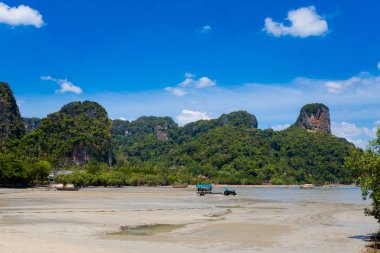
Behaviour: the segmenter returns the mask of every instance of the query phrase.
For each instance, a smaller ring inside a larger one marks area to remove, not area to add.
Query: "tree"
[[[351,169],[354,175],[357,179],[357,184],[361,186],[363,199],[369,198],[372,199],[372,208],[364,210],[368,216],[369,215],[374,216],[380,224],[380,127],[378,127],[377,132],[377,139],[373,140],[370,144],[370,148],[363,152],[355,150],[351,157],[346,158],[345,166]]]
[[[38,161],[34,163],[33,163],[28,166],[29,168],[29,172],[31,180],[35,182],[42,183],[47,182],[49,174],[50,174],[52,168],[50,163],[46,161]]]

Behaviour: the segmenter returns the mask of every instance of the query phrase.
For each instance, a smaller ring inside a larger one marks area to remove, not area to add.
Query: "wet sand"
[[[298,203],[257,200],[240,197],[227,197],[220,195],[197,196],[192,189],[129,187],[125,188],[88,188],[75,192],[47,191],[43,189],[0,189],[0,244],[2,253],[28,252],[66,252],[134,252],[190,252],[261,252],[265,253],[284,252],[306,252],[310,253],[319,252],[355,253],[360,251],[366,243],[361,237],[377,230],[378,226],[374,219],[363,214],[364,205],[360,204],[307,202]]]

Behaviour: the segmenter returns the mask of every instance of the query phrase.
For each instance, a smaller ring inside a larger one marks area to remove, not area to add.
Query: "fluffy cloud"
[[[185,77],[187,78],[186,79],[177,85],[180,87],[189,87],[193,85],[194,84],[194,80],[193,77]],[[187,73],[186,73],[186,76],[190,75]]]
[[[324,86],[326,87],[328,92],[337,94],[342,92],[347,89],[348,89],[354,85],[356,83],[358,83],[362,81],[361,78],[355,77],[353,77],[347,80],[331,81],[329,81],[325,82]]]
[[[355,123],[341,122],[332,122],[331,129],[332,127],[332,133],[337,136],[340,137],[345,138],[349,141],[355,144],[355,145],[364,149],[368,146],[368,142],[368,138],[372,139],[375,138],[376,134],[376,127],[370,129],[366,127],[358,127]]]
[[[202,27],[201,32],[202,33],[208,33],[212,30],[211,26],[207,25],[206,25]]]
[[[11,7],[1,2],[0,3],[0,23],[4,23],[13,26],[18,26],[22,25],[26,26],[30,25],[39,28],[43,25],[44,25],[43,17],[42,16],[37,10],[33,9],[28,6],[24,5],[20,5],[17,7]]]
[[[177,85],[180,87],[192,87],[200,89],[209,87],[216,86],[216,81],[214,81],[210,79],[207,77],[202,77],[198,79],[194,79],[195,77],[196,76],[190,73],[186,73],[185,75],[186,79]]]
[[[281,22],[275,22],[272,18],[268,17],[265,20],[265,25],[264,30],[269,34],[271,34],[277,37],[288,35],[295,37],[299,37],[303,38],[311,36],[320,36],[325,34],[328,30],[328,25],[326,21],[319,15],[318,15],[314,6],[309,6],[294,10],[289,11],[286,20],[290,22],[290,25],[288,26]]]
[[[206,77],[202,77],[198,79],[194,78],[196,77],[195,75],[190,73],[186,73],[185,76],[185,80],[181,82],[175,87],[166,87],[165,90],[177,96],[183,96],[187,93],[184,89],[193,89],[191,88],[200,89],[207,88],[209,87],[216,86],[216,81],[210,79],[210,78]]]
[[[291,124],[282,124],[284,125],[279,124],[271,127],[274,131],[280,131],[285,129],[291,126],[289,125]]]
[[[194,82],[194,87],[199,88],[205,88],[209,87],[216,86],[216,82],[212,80],[207,77],[202,77],[200,78]]]
[[[365,135],[372,138],[375,138],[376,131],[375,127],[371,129],[370,129],[366,127],[357,127],[356,124],[352,123],[343,122],[337,123],[339,122],[333,122],[331,126],[332,127],[332,131],[336,136],[345,138],[349,138],[356,137],[361,135]]]
[[[50,81],[52,81],[60,85],[61,89],[57,90],[58,93],[62,93],[71,92],[77,94],[81,94],[83,91],[80,87],[76,86],[68,80],[66,79],[56,79],[50,76],[43,76],[42,75],[41,80]]]
[[[210,119],[207,113],[203,112],[188,110],[182,110],[181,113],[176,116],[176,120],[177,119],[179,125],[184,125],[188,123],[193,122],[200,120],[205,120]]]
[[[380,76],[372,76],[365,72],[356,76],[349,78],[345,80],[338,80],[324,81],[323,85],[328,93],[337,95],[339,99],[340,98],[344,97],[354,100],[350,102],[356,103],[355,99],[356,100],[366,97],[372,101],[372,99],[379,98],[378,93],[379,95],[380,89]]]

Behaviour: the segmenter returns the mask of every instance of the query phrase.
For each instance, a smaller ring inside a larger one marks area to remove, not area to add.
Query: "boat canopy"
[[[210,184],[197,184],[196,187],[198,189],[212,190],[213,186]]]

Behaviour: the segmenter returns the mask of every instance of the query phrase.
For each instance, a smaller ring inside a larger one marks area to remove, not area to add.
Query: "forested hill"
[[[74,170],[87,175],[83,180],[84,174],[80,174],[82,184],[105,184],[110,180],[117,181],[118,185],[127,184],[168,184],[176,182],[198,182],[203,180],[221,183],[234,183],[257,184],[268,182],[275,184],[287,184],[307,182],[320,183],[335,181],[348,184],[352,181],[348,172],[343,166],[345,157],[350,155],[355,147],[343,139],[337,138],[331,134],[329,110],[324,104],[310,104],[303,107],[294,125],[282,131],[264,130],[258,129],[258,121],[255,116],[245,111],[238,111],[222,115],[217,119],[197,121],[180,127],[169,117],[144,116],[133,121],[109,120],[106,110],[100,105],[94,102],[73,102],[63,106],[61,110],[51,114],[45,120],[21,118],[14,98],[8,85],[2,84],[0,91],[0,103],[5,104],[0,113],[1,138],[0,155],[0,184],[19,182],[27,183],[43,179],[49,168]]]
[[[79,165],[91,162],[103,162],[107,163],[112,158],[111,143],[111,130],[112,122],[108,118],[107,113],[104,108],[94,102],[85,101],[83,102],[74,102],[64,105],[60,111],[51,114],[46,118],[42,120],[39,126],[22,137],[18,145],[18,150],[29,157],[35,157],[41,159],[46,159],[51,162],[54,166],[61,167],[67,167],[74,164]]]
[[[258,122],[255,116],[244,111],[240,111],[222,115],[219,119],[203,120],[187,124],[183,127],[178,127],[171,118],[149,117],[143,117],[131,122],[119,120],[113,120],[113,149],[116,156],[116,163],[122,166],[155,166],[162,169],[169,168],[174,171],[184,171],[191,175],[204,175],[221,183],[260,183],[267,181],[278,184],[283,183],[310,182],[319,183],[338,181],[344,183],[352,182],[349,173],[343,166],[344,160],[355,147],[344,139],[338,138],[330,134],[330,119],[328,108],[321,104],[311,104],[303,107],[295,124],[284,131],[263,130],[257,129]]]

